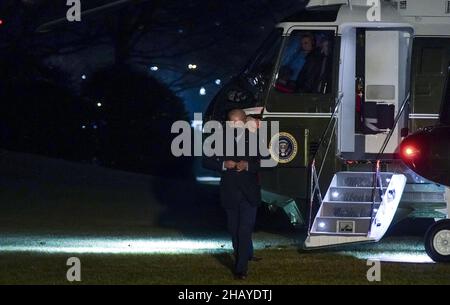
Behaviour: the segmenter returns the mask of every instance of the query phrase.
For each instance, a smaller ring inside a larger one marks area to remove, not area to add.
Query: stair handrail
[[[381,164],[381,160],[380,158],[386,148],[388,143],[390,140],[397,125],[399,120],[403,113],[405,108],[409,101],[410,97],[410,93],[409,92],[403,101],[399,110],[394,120],[393,125],[385,139],[381,147],[381,148],[376,157],[375,169],[373,177],[372,192],[371,217],[367,237],[369,237],[371,233],[371,230],[375,215],[374,210],[375,205],[376,201],[376,191],[379,184],[379,189],[380,199],[383,192],[383,186],[381,177],[380,172]]]
[[[380,185],[380,197],[381,199],[382,189],[382,183],[380,173],[380,166],[381,160],[377,159],[375,167],[376,167],[373,175],[372,192],[371,196],[372,196],[371,210],[369,226],[367,233],[367,237],[369,237],[371,233],[372,224],[374,220],[374,209],[376,201],[376,191],[379,183]]]
[[[315,165],[315,159],[313,159],[311,165],[311,171],[310,176],[311,174],[310,189],[310,203],[309,214],[308,231],[308,235],[309,237],[312,226],[312,211],[315,195],[317,194],[319,201],[319,206],[323,205],[322,204],[322,195],[319,186],[317,173]]]
[[[314,153],[311,158],[313,161],[316,157],[317,153],[320,149],[321,146],[325,139],[332,122],[335,117],[337,111],[342,101],[343,97],[343,93],[341,92],[340,91],[338,97],[336,97],[336,101],[334,110],[330,117],[329,122],[328,120],[327,126],[322,135],[319,141],[318,147],[316,151]]]
[[[309,237],[312,225],[312,212],[315,195],[317,194],[319,201],[319,206],[323,205],[322,204],[322,196],[319,185],[319,181],[320,177],[329,149],[332,139],[332,134],[335,129],[336,125],[336,120],[334,120],[334,123],[332,131],[330,135],[325,154],[320,166],[319,172],[317,174],[316,165],[316,159],[317,153],[320,149],[326,138],[332,122],[335,118],[338,109],[342,101],[343,93],[339,92],[338,98],[337,96],[335,105],[334,110],[328,122],[327,126],[320,139],[318,144],[317,149],[312,156],[311,160],[310,185],[310,204],[309,211],[308,234]]]

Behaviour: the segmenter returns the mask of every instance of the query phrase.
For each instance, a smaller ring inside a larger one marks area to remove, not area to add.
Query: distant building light
[[[215,24],[216,26],[220,26],[222,24],[218,21],[216,21]]]
[[[221,80],[220,79],[216,79],[215,82],[216,85],[221,85]]]
[[[86,78],[87,78],[85,74],[84,74],[80,77],[84,80],[86,80]]]
[[[81,128],[84,129],[87,127],[84,125],[82,125]]]
[[[196,181],[201,182],[220,182],[220,177],[216,177],[202,176],[198,176],[197,178],[196,176]]]
[[[206,89],[203,87],[201,87],[199,91],[199,94],[203,96],[206,95]]]
[[[191,123],[191,127],[193,128],[201,131],[203,126],[203,121],[201,120],[193,120]]]
[[[197,65],[195,64],[188,64],[188,68],[189,70],[193,70],[197,69]]]
[[[93,127],[93,129],[97,129],[97,125],[95,124],[91,127]]]
[[[149,70],[154,71],[158,71],[159,70],[158,66],[153,66],[149,68],[151,69]]]
[[[97,105],[99,107],[103,106],[102,105],[102,103],[98,102]]]
[[[184,30],[182,29],[178,29],[178,33],[180,34],[184,33]]]

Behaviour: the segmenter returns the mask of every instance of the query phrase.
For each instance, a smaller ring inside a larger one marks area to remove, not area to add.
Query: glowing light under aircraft
[[[181,237],[153,238],[140,238],[125,236],[94,237],[76,236],[32,235],[4,235],[0,237],[0,253],[15,253],[19,252],[30,253],[41,253],[56,254],[60,253],[79,254],[190,254],[215,253],[230,252],[232,248],[228,237],[212,238],[185,238]],[[433,263],[422,247],[418,247],[415,243],[408,243],[401,245],[395,244],[391,242],[381,247],[377,245],[378,249],[361,249],[336,252],[336,254],[350,256],[363,260],[378,260],[388,262],[415,263]],[[258,250],[270,248],[275,249],[286,249],[287,244],[295,248],[298,243],[293,240],[286,239],[281,242],[279,235],[274,237],[254,240],[254,248]]]
[[[397,252],[387,252],[385,253],[372,254],[368,253],[347,253],[345,254],[353,256],[359,259],[368,260],[374,260],[372,261],[378,260],[384,262],[410,263],[435,263],[425,252],[421,253],[419,252],[415,253]]]
[[[229,241],[224,239],[186,239],[156,238],[140,239],[124,237],[105,237],[101,238],[71,237],[51,237],[41,236],[37,237],[19,236],[14,237],[0,239],[1,243],[0,252],[32,252],[55,253],[87,253],[98,254],[102,253],[121,254],[149,254],[168,253],[166,254],[189,253],[219,252],[232,249]],[[260,249],[265,245],[259,245]]]
[[[412,238],[414,239],[404,239],[396,241],[390,240],[383,243],[374,245],[374,249],[368,247],[364,249],[364,246],[356,251],[347,251],[347,250],[338,252],[339,254],[353,257],[364,260],[378,260],[383,262],[404,263],[434,263],[434,261],[427,255],[421,240]]]
[[[179,254],[184,253],[189,254],[212,253],[218,253],[227,251],[231,251],[231,243],[227,237],[218,238],[140,238],[123,236],[117,237],[94,237],[60,236],[35,236],[13,235],[0,237],[0,253],[5,252],[21,252],[58,253],[77,253],[100,254]],[[267,240],[254,242],[255,249],[264,249],[268,247]]]

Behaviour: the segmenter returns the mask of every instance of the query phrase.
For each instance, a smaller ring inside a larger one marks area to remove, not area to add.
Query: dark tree
[[[188,120],[182,100],[176,96],[164,85],[144,72],[122,65],[102,69],[95,73],[86,83],[83,90],[89,104],[96,107],[95,120],[87,124],[91,129],[96,125],[94,132],[98,140],[97,147],[97,158],[105,165],[123,169],[160,175],[183,176],[189,173],[190,164],[187,160],[173,157],[170,150],[171,143],[173,136],[170,132],[172,123],[178,120]]]

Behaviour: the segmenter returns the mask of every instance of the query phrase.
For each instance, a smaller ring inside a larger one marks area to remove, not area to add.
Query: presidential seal
[[[298,147],[297,142],[294,136],[289,133],[285,132],[280,132],[272,137],[269,146],[269,150],[271,155],[273,159],[279,163],[285,164],[291,162],[296,156],[298,151]],[[276,144],[278,141],[278,147]]]

